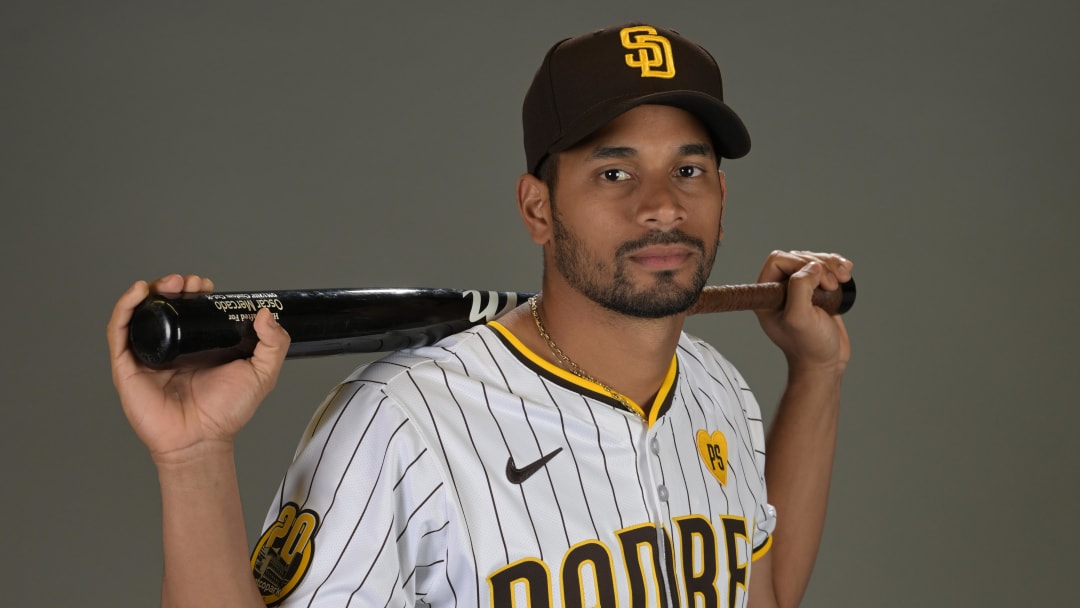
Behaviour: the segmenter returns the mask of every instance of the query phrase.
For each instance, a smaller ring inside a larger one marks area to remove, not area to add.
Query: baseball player
[[[740,373],[711,346],[682,332],[685,315],[707,280],[720,239],[726,185],[719,159],[740,157],[750,149],[747,129],[723,100],[719,69],[707,51],[671,30],[635,22],[563,40],[548,51],[525,98],[523,116],[528,171],[517,183],[518,204],[528,234],[544,251],[541,294],[498,320],[364,366],[331,391],[305,431],[252,551],[245,536],[232,458],[233,438],[273,386],[290,340],[265,310],[254,321],[260,341],[252,358],[200,371],[154,372],[138,365],[125,346],[130,311],[151,291],[210,291],[211,281],[193,275],[135,284],[118,302],[108,329],[115,382],[129,420],[156,460],[162,488],[165,550],[163,605],[590,607],[643,606],[784,606],[798,604],[809,578],[823,525],[838,415],[840,380],[851,351],[843,324],[809,302],[814,288],[835,289],[850,278],[851,262],[836,254],[776,251],[767,258],[759,281],[788,280],[786,310],[758,313],[765,332],[787,355],[789,381],[767,440],[758,405]]]

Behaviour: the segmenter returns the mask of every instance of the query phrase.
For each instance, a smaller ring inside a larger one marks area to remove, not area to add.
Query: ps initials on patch
[[[283,507],[277,519],[263,534],[256,545],[251,558],[251,565],[257,584],[266,604],[272,605],[282,600],[293,590],[306,574],[314,549],[314,536],[319,526],[319,516],[312,510],[302,510],[294,503],[290,502]]]
[[[728,447],[726,439],[720,431],[715,431],[711,434],[704,430],[698,430],[696,437],[697,447],[704,463],[711,473],[722,485],[726,486],[727,480],[728,458]]]
[[[641,78],[650,77],[671,79],[675,76],[675,68],[671,44],[667,38],[658,34],[654,28],[642,25],[624,28],[619,32],[623,48],[637,52],[625,55],[626,64],[632,68],[637,68],[641,70]]]

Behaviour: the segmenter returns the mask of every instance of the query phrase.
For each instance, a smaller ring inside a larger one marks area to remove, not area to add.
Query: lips
[[[678,268],[695,255],[705,256],[705,245],[703,241],[678,229],[667,231],[652,231],[640,238],[625,242],[617,249],[616,256],[630,261],[647,269],[655,271],[672,270]]]
[[[629,256],[632,261],[651,270],[672,270],[681,266],[694,255],[695,251],[685,246],[675,245],[667,245],[663,246],[649,246],[635,252]]]

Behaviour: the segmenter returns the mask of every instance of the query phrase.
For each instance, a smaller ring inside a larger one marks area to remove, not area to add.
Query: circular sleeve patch
[[[273,605],[281,601],[293,591],[306,574],[314,551],[314,538],[319,526],[319,515],[310,510],[301,510],[295,503],[289,502],[282,508],[276,521],[262,534],[253,551],[251,562],[254,578],[266,604]]]

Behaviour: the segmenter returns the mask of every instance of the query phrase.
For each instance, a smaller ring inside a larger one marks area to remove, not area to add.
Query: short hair
[[[545,184],[549,191],[549,196],[553,198],[556,185],[559,161],[559,153],[551,153],[542,160],[533,174]]]

